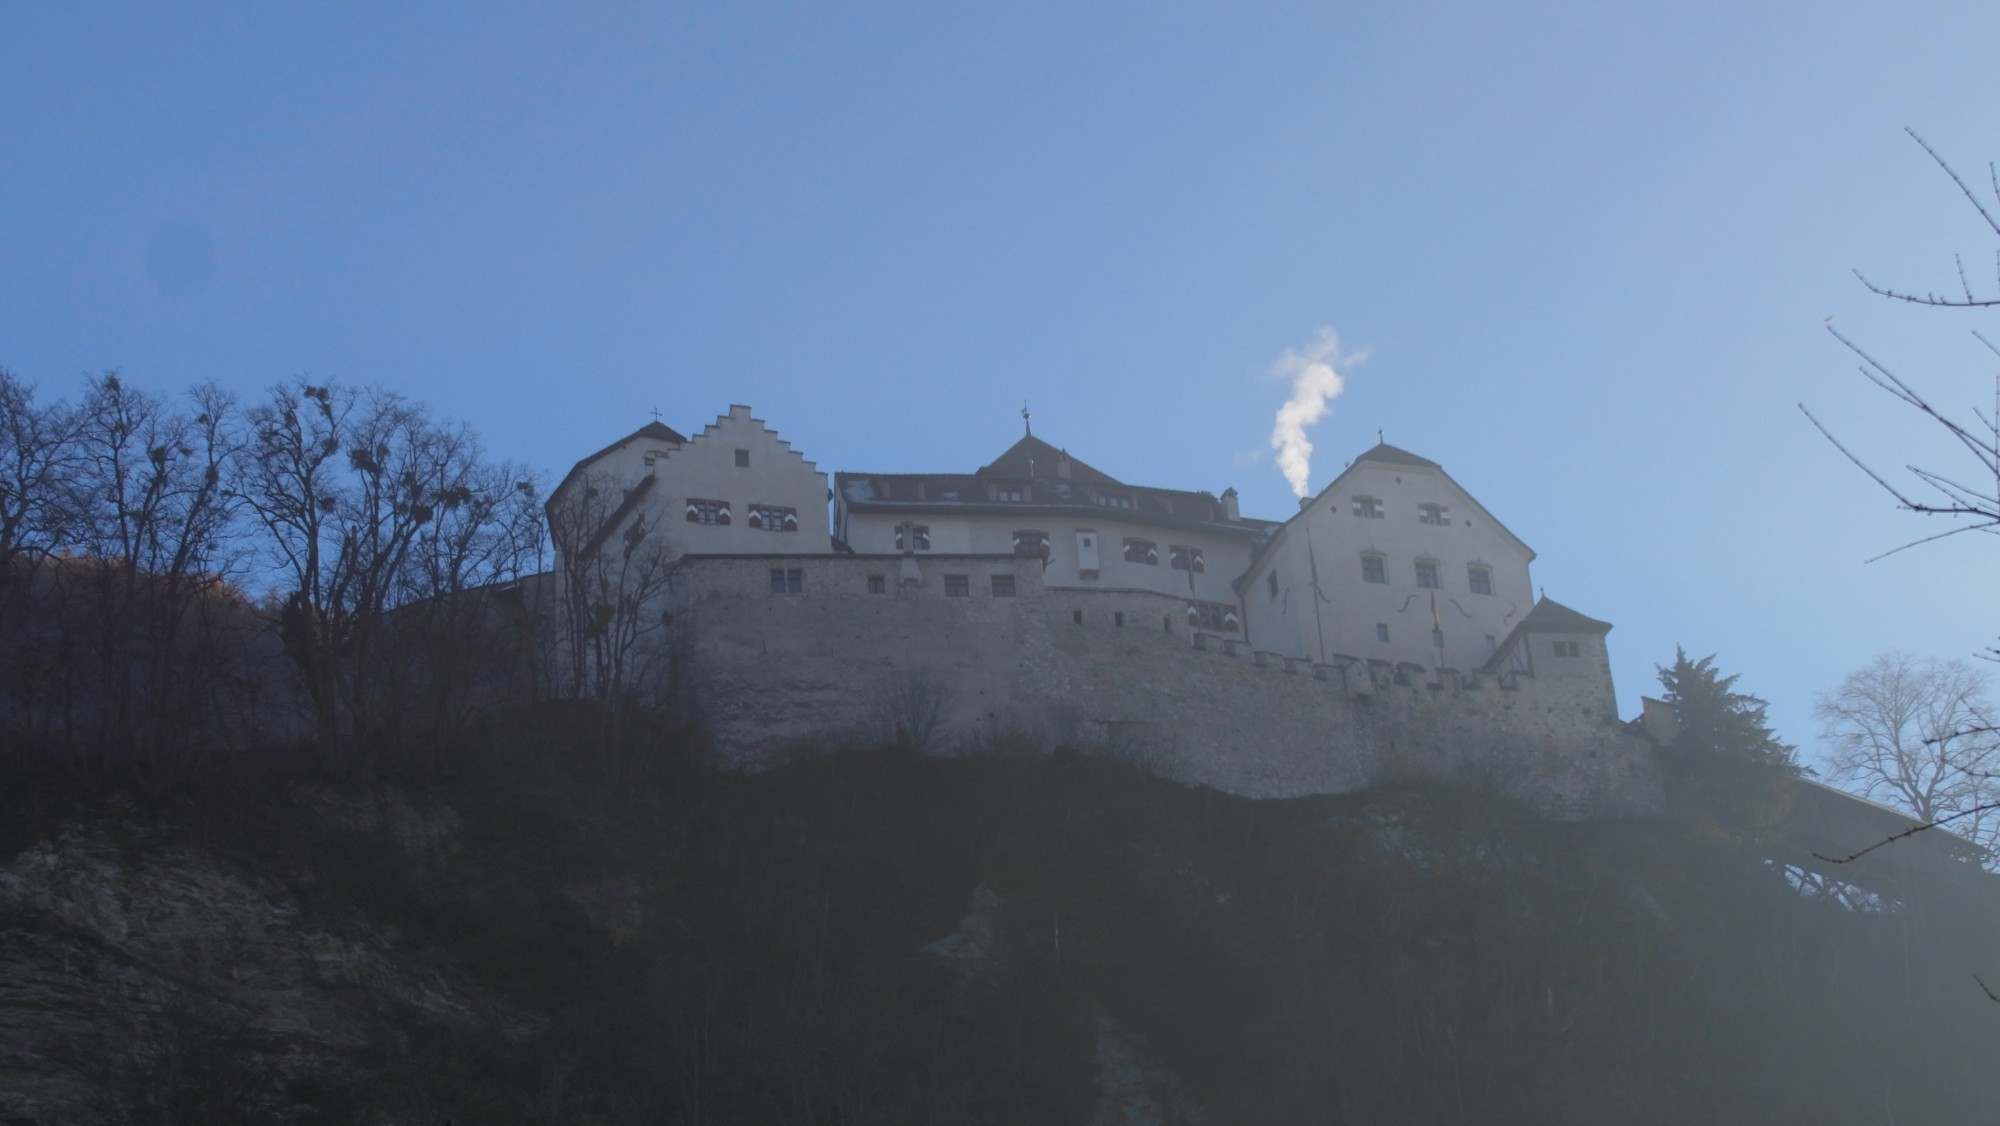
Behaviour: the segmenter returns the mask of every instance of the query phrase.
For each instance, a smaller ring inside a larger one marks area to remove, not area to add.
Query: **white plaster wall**
[[[1295,655],[1316,657],[1322,630],[1328,653],[1434,666],[1440,663],[1431,638],[1434,594],[1436,619],[1445,636],[1443,666],[1472,670],[1491,655],[1485,637],[1501,641],[1533,604],[1529,567],[1532,554],[1439,471],[1423,467],[1359,461],[1297,519],[1245,587],[1259,647],[1269,643]],[[1419,556],[1437,560],[1442,587],[1435,591],[1417,586],[1416,565]],[[1361,555],[1371,550],[1384,556],[1387,583],[1364,582]],[[1491,571],[1493,594],[1473,594],[1467,568],[1477,561]],[[1447,507],[1451,523],[1437,527],[1419,522],[1419,504],[1434,503]],[[1352,502],[1358,495],[1379,498],[1384,514],[1380,519],[1354,516]],[[1280,598],[1270,600],[1263,585],[1265,570],[1276,569],[1280,577]],[[1315,605],[1310,582],[1315,559],[1325,601]],[[1377,641],[1377,623],[1389,625],[1390,641]],[[1280,615],[1291,618],[1289,627],[1272,621]]]
[[[794,553],[823,554],[829,550],[827,477],[743,406],[731,406],[730,411],[657,462],[654,471],[659,478],[650,501],[674,554]],[[771,532],[749,526],[749,508],[752,503],[793,507],[800,524],[795,532]],[[685,505],[690,498],[728,501],[732,520],[728,527],[687,522]],[[734,464],[737,449],[749,450],[750,462],[746,468]]]

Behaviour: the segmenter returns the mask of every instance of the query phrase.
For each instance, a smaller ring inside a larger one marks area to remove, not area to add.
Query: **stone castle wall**
[[[687,557],[677,568],[675,629],[696,717],[711,733],[720,760],[754,768],[841,736],[888,737],[922,701],[937,700],[950,739],[969,746],[1013,733],[1138,757],[1167,776],[1257,798],[1346,792],[1396,777],[1476,777],[1554,814],[1575,816],[1644,811],[1658,806],[1659,788],[1645,740],[1629,734],[1605,705],[1605,687],[1588,679],[1480,678],[1351,663],[1323,666],[1254,651],[1226,635],[1189,633],[1184,601],[1147,592],[1044,590],[1037,561],[1017,556],[915,556]],[[799,592],[773,593],[773,564],[800,571]],[[1013,578],[1014,596],[992,596],[995,575]],[[947,592],[946,576],[964,576],[964,596]],[[880,577],[883,594],[869,594],[869,576]]]

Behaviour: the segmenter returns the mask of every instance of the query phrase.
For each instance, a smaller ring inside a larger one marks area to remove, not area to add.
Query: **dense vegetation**
[[[1109,1085],[1173,1118],[1231,1122],[1960,1122],[1986,1120],[2000,1015],[1975,984],[1995,918],[1986,896],[1910,894],[1896,911],[1858,912],[1800,894],[1754,850],[1687,819],[1549,823],[1484,792],[1430,787],[1286,802],[1254,802],[1158,780],[1117,761],[1065,753],[924,757],[849,752],[750,777],[668,765],[633,784],[567,752],[568,718],[548,715],[406,792],[417,805],[457,815],[443,849],[420,864],[391,836],[316,819],[298,786],[275,779],[184,791],[133,837],[153,849],[190,843],[299,890],[308,921],[369,920],[400,935],[400,956],[447,967],[538,1018],[531,1031],[437,1023],[409,1010],[381,1010],[365,1045],[302,1074],[282,1043],[257,1043],[187,1003],[160,1006],[153,1038],[171,1041],[102,1079],[163,1120],[480,1122],[1086,1122]],[[7,803],[7,856],[64,818],[134,819],[130,808],[93,799],[58,809],[45,784],[16,778]],[[591,918],[573,888],[627,886],[636,910]]]

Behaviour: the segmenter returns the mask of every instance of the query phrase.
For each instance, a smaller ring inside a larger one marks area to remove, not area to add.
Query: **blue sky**
[[[1897,512],[1799,416],[1802,400],[1882,467],[1954,468],[1948,450],[1857,376],[1825,317],[1956,409],[1992,401],[1995,360],[1969,334],[2000,331],[2000,314],[1895,307],[1862,291],[1850,270],[1918,289],[1950,286],[1954,251],[1989,270],[1996,239],[1901,129],[1912,125],[1968,174],[1998,156],[1993,3],[1126,5],[60,5],[1,0],[0,363],[56,392],[108,367],[153,390],[213,379],[246,395],[298,373],[396,386],[477,427],[493,452],[555,472],[659,412],[683,431],[745,401],[826,470],[969,470],[1017,438],[1024,399],[1042,436],[1130,482],[1241,493],[1247,513],[1281,518],[1295,505],[1265,446],[1286,389],[1270,368],[1326,325],[1364,359],[1313,434],[1315,490],[1384,429],[1391,442],[1436,459],[1540,553],[1534,576],[1552,597],[1609,621],[1621,704],[1629,715],[1679,642],[1769,698],[1781,735],[1812,750],[1811,697],[1883,649],[1966,655],[2000,638],[1999,543],[1973,535],[1863,563],[1936,527]]]

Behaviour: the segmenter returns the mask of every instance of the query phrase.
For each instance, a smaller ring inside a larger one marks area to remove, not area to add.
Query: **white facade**
[[[1273,535],[1270,545],[1238,579],[1253,647],[1322,662],[1347,657],[1472,671],[1484,665],[1533,606],[1529,567],[1535,553],[1495,519],[1434,462],[1382,444],[1365,453]]]
[[[606,515],[616,525],[605,532],[621,531],[636,519],[643,519],[646,528],[662,536],[669,554],[823,554],[830,550],[827,477],[743,406],[735,405],[699,433],[687,439],[656,422],[578,464],[550,499],[552,509],[573,499],[573,490],[590,487],[609,488],[622,498],[641,488],[631,504],[614,507]]]

